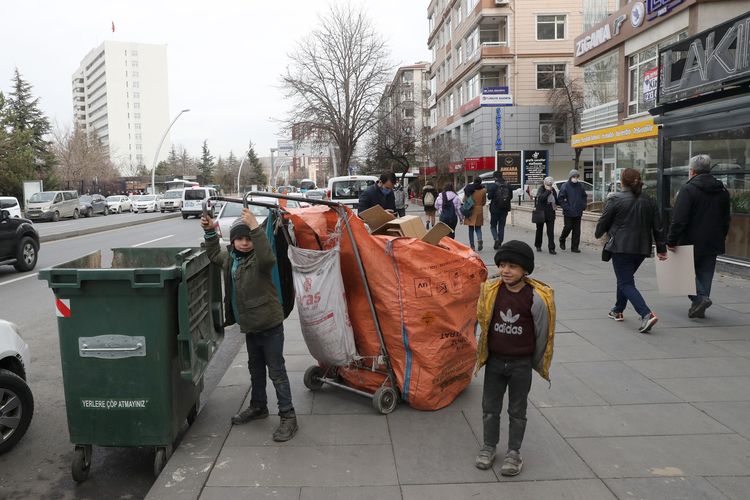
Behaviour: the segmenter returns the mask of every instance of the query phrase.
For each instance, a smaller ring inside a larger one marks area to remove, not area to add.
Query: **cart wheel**
[[[380,387],[373,396],[373,401],[372,401],[374,409],[383,415],[391,413],[395,409],[398,402],[397,392],[392,387]]]
[[[158,477],[161,472],[164,468],[167,462],[168,458],[168,450],[164,447],[157,447],[156,449],[154,463],[154,477]]]
[[[199,403],[200,402],[196,401],[195,405],[192,407],[187,416],[187,422],[189,426],[192,426],[196,419],[198,414],[198,409]]]
[[[309,390],[314,391],[318,390],[322,387],[323,383],[321,379],[325,374],[324,369],[319,366],[315,365],[310,367],[305,371],[303,380],[304,384]]]
[[[71,466],[71,470],[72,476],[75,482],[80,483],[84,482],[88,477],[90,471],[91,459],[91,447],[87,445],[88,446],[76,446],[74,453],[74,457]]]

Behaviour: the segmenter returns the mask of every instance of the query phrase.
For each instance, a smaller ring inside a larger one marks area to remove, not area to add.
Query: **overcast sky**
[[[287,55],[317,21],[317,16],[328,9],[329,0],[207,0],[196,1],[122,0],[28,0],[3,2],[3,21],[0,30],[0,90],[8,92],[14,68],[18,67],[23,77],[33,85],[33,92],[51,122],[64,126],[72,124],[71,77],[85,55],[106,40],[167,44],[170,114],[173,118],[182,108],[191,108],[172,128],[172,144],[183,145],[194,155],[198,156],[202,142],[206,138],[213,156],[225,155],[231,150],[241,156],[251,138],[259,156],[266,156],[279,138],[279,128],[272,118],[283,118],[289,106],[279,91],[279,78],[288,64]],[[429,60],[427,46],[427,0],[350,0],[353,5],[362,5],[388,43],[393,64],[400,65]],[[114,21],[115,32],[110,31]]]

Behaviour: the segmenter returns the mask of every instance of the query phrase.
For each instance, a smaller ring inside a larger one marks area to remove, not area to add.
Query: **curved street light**
[[[183,109],[172,121],[164,133],[156,150],[153,162],[152,171],[151,194],[156,195],[155,186],[155,171],[157,164],[158,155],[165,139],[169,131],[180,116],[184,113],[190,111],[190,109]]]

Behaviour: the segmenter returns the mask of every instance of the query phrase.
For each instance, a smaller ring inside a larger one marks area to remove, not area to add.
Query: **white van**
[[[35,193],[27,200],[26,209],[26,218],[33,220],[48,220],[57,221],[62,217],[72,217],[77,219],[80,215],[79,206],[80,205],[77,191],[45,191]]]
[[[315,183],[312,179],[302,179],[299,185],[299,189],[301,193],[304,193],[310,190],[314,190],[318,188],[317,187]]]
[[[187,219],[191,215],[199,218],[202,214],[202,203],[205,198],[218,196],[217,192],[214,188],[204,187],[190,187],[192,188],[187,188],[183,191],[181,212],[183,219]]]
[[[356,175],[354,176],[342,176],[329,179],[328,190],[331,201],[343,204],[354,210],[358,209],[358,202],[361,193],[378,181],[378,177],[366,175]]]

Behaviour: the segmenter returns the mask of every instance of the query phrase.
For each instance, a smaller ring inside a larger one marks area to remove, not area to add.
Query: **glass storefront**
[[[634,168],[640,170],[644,183],[644,192],[655,199],[657,198],[658,158],[658,143],[656,138],[598,146],[593,148],[593,171],[594,201],[604,201],[610,193],[620,191],[619,176],[621,171],[626,168]]]

